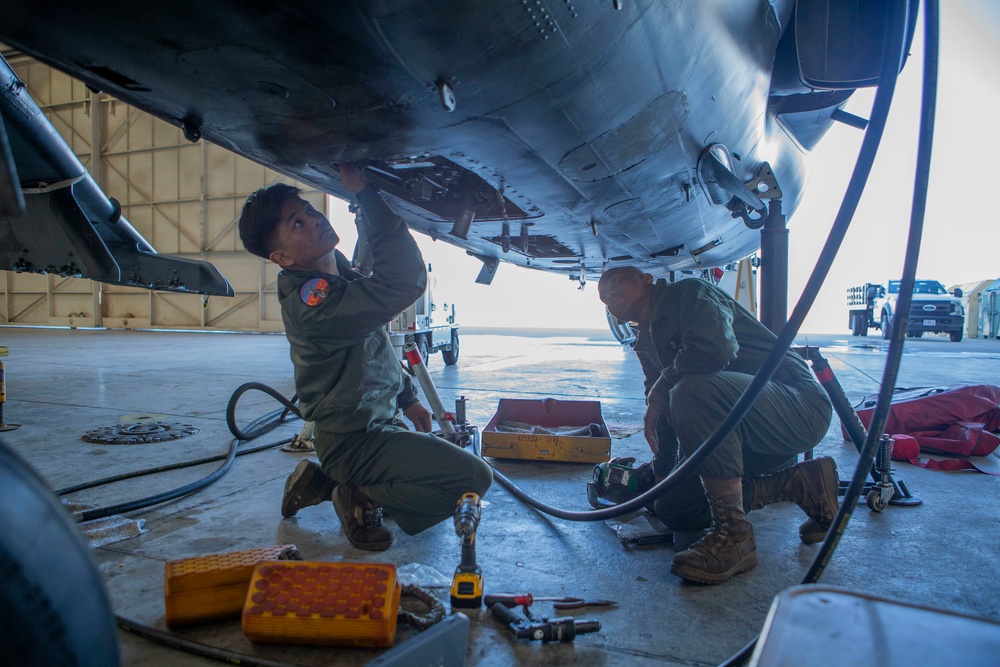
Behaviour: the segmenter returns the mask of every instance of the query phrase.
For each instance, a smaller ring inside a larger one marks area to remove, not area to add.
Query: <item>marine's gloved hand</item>
[[[411,421],[418,432],[432,432],[432,415],[430,411],[419,402],[417,402],[407,408],[403,411],[404,415]]]
[[[652,406],[648,406],[645,414],[644,421],[644,434],[647,441],[653,454],[656,455],[659,450],[659,446],[657,430],[657,423],[662,414]]]

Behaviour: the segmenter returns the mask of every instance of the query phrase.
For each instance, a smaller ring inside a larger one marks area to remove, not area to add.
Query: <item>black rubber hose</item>
[[[872,120],[866,133],[852,179],[845,194],[845,198],[817,264],[792,314],[780,333],[760,369],[717,430],[690,456],[667,477],[639,496],[610,508],[588,511],[563,510],[538,501],[519,488],[501,472],[493,468],[495,478],[515,497],[539,511],[561,519],[573,521],[594,521],[610,519],[642,509],[686,478],[716,449],[748,412],[781,362],[815,300],[842,243],[866,185],[882,136],[895,83],[894,76],[888,94],[876,95]],[[880,81],[879,92],[884,91]]]
[[[226,459],[229,454],[222,454],[145,469],[116,475],[57,490],[55,494],[60,496],[112,483],[143,476],[153,474],[205,464]],[[292,438],[287,438],[283,440],[251,448],[239,449],[236,455],[238,457],[274,448],[291,442]]]
[[[293,402],[296,398],[289,400],[272,388],[261,383],[251,382],[240,386],[230,398],[226,412],[227,424],[235,437],[225,457],[219,456],[115,476],[57,491],[58,496],[74,491],[170,469],[186,467],[224,458],[224,463],[217,469],[205,477],[178,488],[148,497],[114,505],[74,512],[73,517],[79,522],[89,521],[127,512],[131,512],[182,497],[206,487],[218,480],[228,471],[237,456],[275,447],[289,441],[285,440],[242,452],[237,449],[241,441],[248,441],[272,430],[281,424],[289,412],[301,417]],[[252,389],[262,391],[274,397],[286,407],[254,420],[245,432],[236,426],[235,415],[236,406],[240,396]]]
[[[225,462],[211,474],[201,479],[181,487],[159,494],[138,500],[72,513],[73,518],[80,523],[119,514],[134,511],[165,502],[191,493],[207,486],[214,482],[227,472],[235,459],[239,441],[235,440],[231,443]]]
[[[867,470],[871,465],[886,422],[900,364],[918,262],[929,187],[931,157],[933,141],[938,71],[939,31],[939,8],[937,0],[926,0],[924,21],[925,35],[922,105],[916,170],[909,231],[896,315],[894,319],[890,346],[880,389],[865,445],[863,460],[867,469],[856,471],[838,515],[845,514],[844,525],[862,491]],[[843,531],[830,531],[812,566],[803,579],[804,584],[815,583],[819,578]]]
[[[116,615],[118,627],[127,632],[157,643],[204,657],[236,665],[241,665],[249,667],[296,667],[289,663],[272,661],[242,653],[227,650],[185,639],[120,616]]]
[[[610,519],[642,509],[691,474],[711,454],[745,416],[781,362],[813,304],[840,248],[865,188],[883,133],[895,87],[904,36],[904,22],[899,20],[900,29],[889,34],[882,56],[882,72],[887,72],[884,83],[880,78],[872,114],[851,180],[823,250],[796,306],[758,372],[717,429],[702,445],[667,477],[643,494],[611,508],[589,511],[574,511],[559,509],[536,500],[520,489],[508,478],[494,468],[495,478],[515,497],[539,511],[561,519],[573,521],[593,521]],[[895,28],[895,23],[890,20],[889,29]],[[903,14],[897,5],[896,14]]]
[[[880,389],[867,436],[859,456],[859,462],[837,514],[820,549],[802,580],[803,585],[816,583],[820,578],[849,522],[858,501],[885,425],[900,364],[921,239],[929,185],[930,161],[933,137],[938,70],[939,33],[939,9],[937,0],[925,0],[925,48],[923,78],[923,92],[919,144],[911,217],[896,319],[893,326],[890,344]],[[749,660],[760,635],[757,636],[719,667],[733,667],[744,664]],[[894,87],[898,68],[893,66],[891,80]],[[887,51],[883,56],[883,77],[888,55]],[[882,91],[881,76],[878,91]]]
[[[226,413],[227,424],[232,434],[240,440],[251,440],[275,428],[282,423],[289,412],[293,413],[296,417],[303,418],[295,404],[297,396],[287,399],[279,392],[265,384],[257,382],[247,382],[236,389],[230,399]],[[261,391],[271,396],[284,406],[284,410],[275,411],[260,418],[247,427],[250,432],[243,432],[236,424],[235,411],[238,400],[249,390],[256,390]]]

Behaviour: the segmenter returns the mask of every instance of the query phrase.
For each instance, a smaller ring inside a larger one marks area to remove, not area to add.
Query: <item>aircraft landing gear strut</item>
[[[771,331],[777,335],[787,322],[788,264],[788,232],[780,198],[768,200],[768,209],[761,232],[761,269],[760,321]]]

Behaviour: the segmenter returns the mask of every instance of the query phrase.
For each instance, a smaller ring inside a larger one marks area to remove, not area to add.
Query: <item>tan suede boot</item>
[[[687,580],[708,584],[723,583],[737,574],[748,571],[757,565],[756,548],[752,525],[747,521],[743,506],[742,484],[740,479],[718,480],[701,477],[712,512],[712,525],[709,534],[675,556],[671,565],[671,572]]]
[[[336,482],[328,476],[315,461],[308,459],[303,459],[287,479],[284,490],[281,507],[282,515],[287,518],[295,516],[300,509],[318,504],[330,500],[332,492],[336,486]]]
[[[375,505],[373,500],[361,488],[340,485],[334,489],[332,496],[333,505],[350,543],[356,548],[371,551],[383,551],[392,546],[394,539],[393,532],[383,524],[383,508]]]
[[[835,461],[827,456],[802,462],[778,472],[753,478],[754,498],[749,509],[759,509],[774,502],[787,501],[795,502],[810,518],[799,526],[800,539],[806,544],[818,543],[824,539],[838,508],[838,497],[839,479]]]

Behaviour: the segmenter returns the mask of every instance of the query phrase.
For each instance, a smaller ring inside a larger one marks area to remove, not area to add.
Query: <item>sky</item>
[[[938,280],[947,287],[1000,278],[1000,174],[993,163],[1000,150],[1000,38],[1000,3],[995,0],[945,0],[941,2],[940,67],[930,185],[917,278]],[[813,307],[801,328],[801,333],[836,333],[849,331],[845,294],[849,286],[898,278],[902,272],[912,198],[919,125],[923,55],[923,26],[921,20],[894,96],[882,143],[864,194],[840,252]],[[502,264],[490,286],[474,284],[482,264],[456,247],[415,234],[438,285],[438,295],[456,303],[456,320],[465,327],[493,327],[607,329],[604,308],[597,296],[596,283],[590,280],[582,291],[568,277]],[[794,306],[809,277],[838,210],[860,148],[864,132],[839,123],[830,130],[808,160],[810,173],[802,203],[789,221],[789,312]],[[353,245],[353,223],[344,203],[334,200],[331,220],[344,241],[341,247],[348,255]],[[861,90],[852,97],[845,110],[868,119],[875,91]]]

